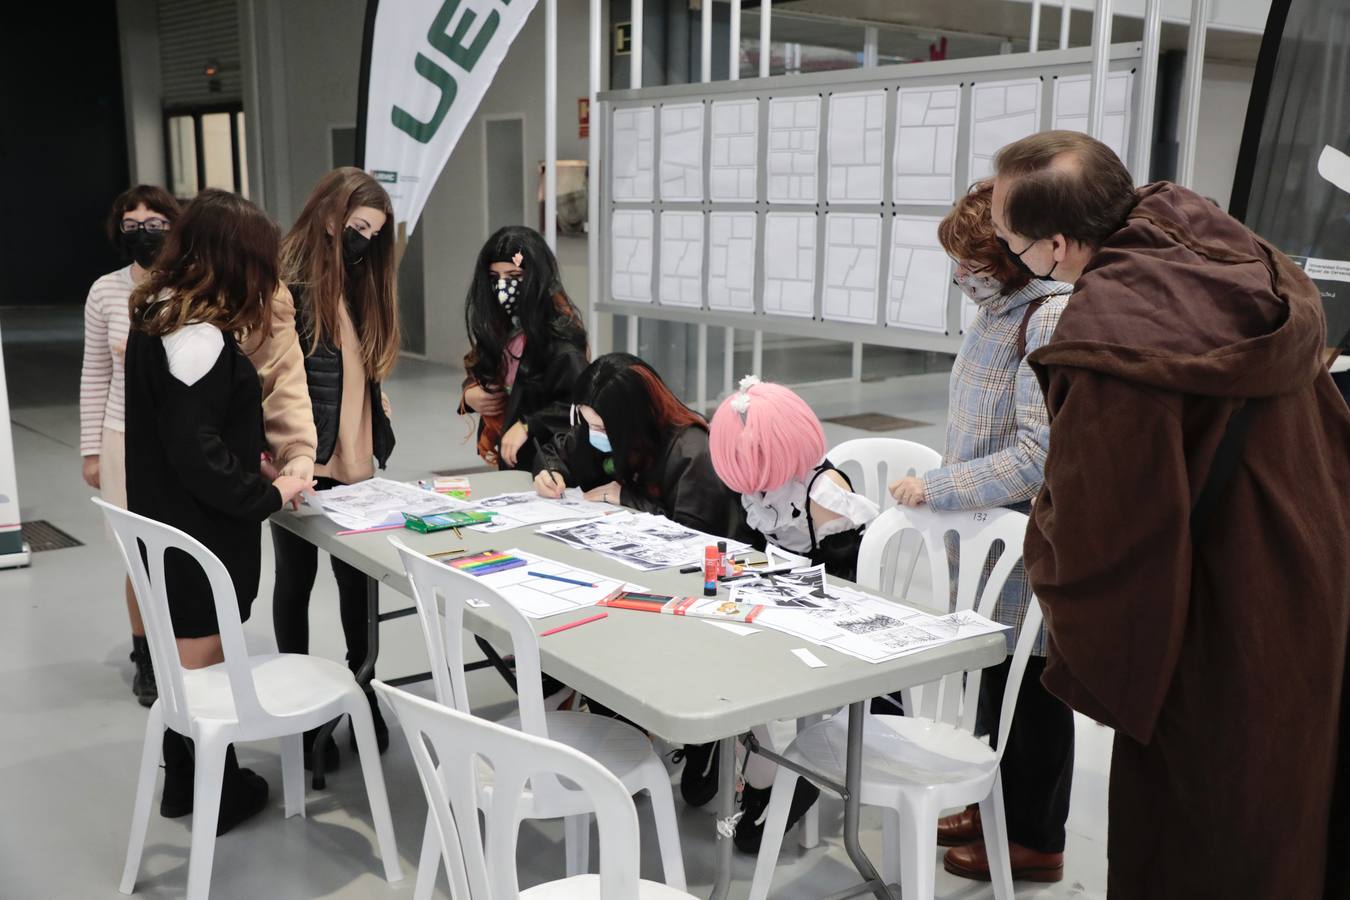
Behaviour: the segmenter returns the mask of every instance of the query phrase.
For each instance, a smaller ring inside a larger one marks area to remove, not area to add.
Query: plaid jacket
[[[1020,291],[995,298],[981,307],[967,332],[953,368],[949,389],[949,418],[943,467],[924,474],[925,500],[935,510],[976,510],[1003,507],[1023,507],[1036,496],[1042,484],[1050,430],[1042,391],[1026,360],[1018,357],[1018,336],[1028,303],[1043,297],[1047,298],[1028,321],[1025,351],[1029,354],[1050,340],[1072,290],[1070,284],[1034,281]],[[1032,593],[1020,561],[1009,577],[995,609],[995,620],[1014,629],[1010,648],[1024,617]],[[1045,635],[1043,627],[1032,652],[1036,655],[1045,655]],[[986,577],[993,565],[985,566]]]

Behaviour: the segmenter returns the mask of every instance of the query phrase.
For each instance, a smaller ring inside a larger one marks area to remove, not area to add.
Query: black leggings
[[[309,653],[308,606],[317,571],[318,547],[273,523],[272,532],[275,561],[275,581],[273,599],[273,621],[278,650],[284,653]],[[367,576],[337,558],[331,558],[332,569],[338,586],[340,619],[346,640],[348,667],[355,673],[365,660],[368,652],[367,611]]]

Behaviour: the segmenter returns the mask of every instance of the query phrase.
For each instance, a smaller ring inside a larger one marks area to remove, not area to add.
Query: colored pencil
[[[601,612],[601,613],[550,629],[540,633],[540,637],[551,635],[602,619],[606,618],[609,613]]]
[[[391,530],[397,530],[404,529],[406,525],[400,524],[388,525],[359,529],[341,530],[337,532],[337,536],[347,536],[373,533]]]
[[[466,548],[453,548],[451,549],[445,550],[428,554],[428,557],[434,559],[442,557],[454,555],[466,552]]]
[[[579,586],[590,587],[596,587],[596,584],[551,574],[527,570],[526,574],[534,577],[546,579]]]

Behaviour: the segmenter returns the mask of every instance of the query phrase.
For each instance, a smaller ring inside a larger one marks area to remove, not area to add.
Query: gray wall
[[[130,182],[165,186],[166,176],[161,96],[160,55],[156,4],[151,0],[116,0],[121,59],[123,95],[126,124]]]

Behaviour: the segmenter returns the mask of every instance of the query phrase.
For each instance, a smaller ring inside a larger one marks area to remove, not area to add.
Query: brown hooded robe
[[[1346,799],[1341,743],[1343,687],[1350,613],[1350,413],[1323,367],[1324,320],[1317,290],[1292,262],[1197,193],[1160,182],[1143,189],[1129,221],[1100,248],[1081,277],[1051,343],[1031,356],[1052,415],[1049,457],[1024,549],[1028,574],[1045,612],[1050,641],[1044,684],[1070,706],[1117,730],[1110,781],[1109,898],[1309,900],[1345,896]],[[1256,404],[1240,462],[1200,539],[1193,542],[1188,520],[1230,416],[1243,402]]]

